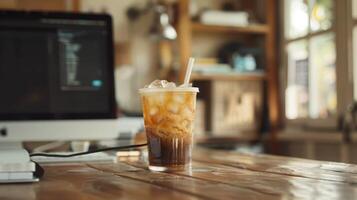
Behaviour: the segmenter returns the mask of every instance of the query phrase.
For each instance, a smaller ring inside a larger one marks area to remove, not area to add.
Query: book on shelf
[[[232,69],[229,64],[220,64],[216,63],[218,64],[195,64],[192,70],[193,70],[194,73],[203,73],[201,74],[209,73],[207,74],[216,73],[229,73],[233,70]]]
[[[234,71],[230,74],[236,75],[240,75],[253,76],[263,76],[265,75],[265,71],[260,69],[255,69],[257,70],[249,71],[242,71],[232,70]]]
[[[200,20],[202,24],[210,25],[225,26],[248,26],[249,24],[249,20],[248,22],[249,15],[247,12],[241,11],[225,11],[213,10],[210,10],[203,12],[200,17]]]

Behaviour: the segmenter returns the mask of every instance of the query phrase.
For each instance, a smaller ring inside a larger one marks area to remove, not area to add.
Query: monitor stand
[[[34,173],[36,169],[35,163],[30,160],[29,153],[23,148],[21,143],[9,142],[0,142],[0,159],[1,157],[0,166],[0,183],[9,183],[30,182],[34,182],[38,181],[38,178],[34,177]]]

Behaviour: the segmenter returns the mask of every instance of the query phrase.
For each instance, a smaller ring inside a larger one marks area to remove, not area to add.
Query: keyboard
[[[108,162],[115,163],[117,160],[115,155],[110,155],[104,152],[99,152],[91,154],[63,158],[59,157],[49,157],[39,156],[35,156],[31,158],[34,162],[41,163],[64,163],[83,162]],[[62,155],[77,153],[75,152],[52,152],[50,153],[57,154],[64,154]]]

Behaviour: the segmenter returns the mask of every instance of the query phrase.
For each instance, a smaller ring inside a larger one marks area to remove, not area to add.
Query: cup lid
[[[143,88],[139,89],[139,93],[158,92],[193,92],[197,93],[199,92],[199,88],[195,87],[173,87],[171,88]]]

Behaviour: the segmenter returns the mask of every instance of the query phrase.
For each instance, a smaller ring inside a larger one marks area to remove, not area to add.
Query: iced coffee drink
[[[190,168],[191,162],[191,157],[193,138],[193,124],[195,113],[196,95],[199,88],[183,86],[176,87],[174,83],[160,80],[157,80],[140,90],[142,101],[145,129],[148,142],[149,160],[149,169],[155,171],[180,171]]]

